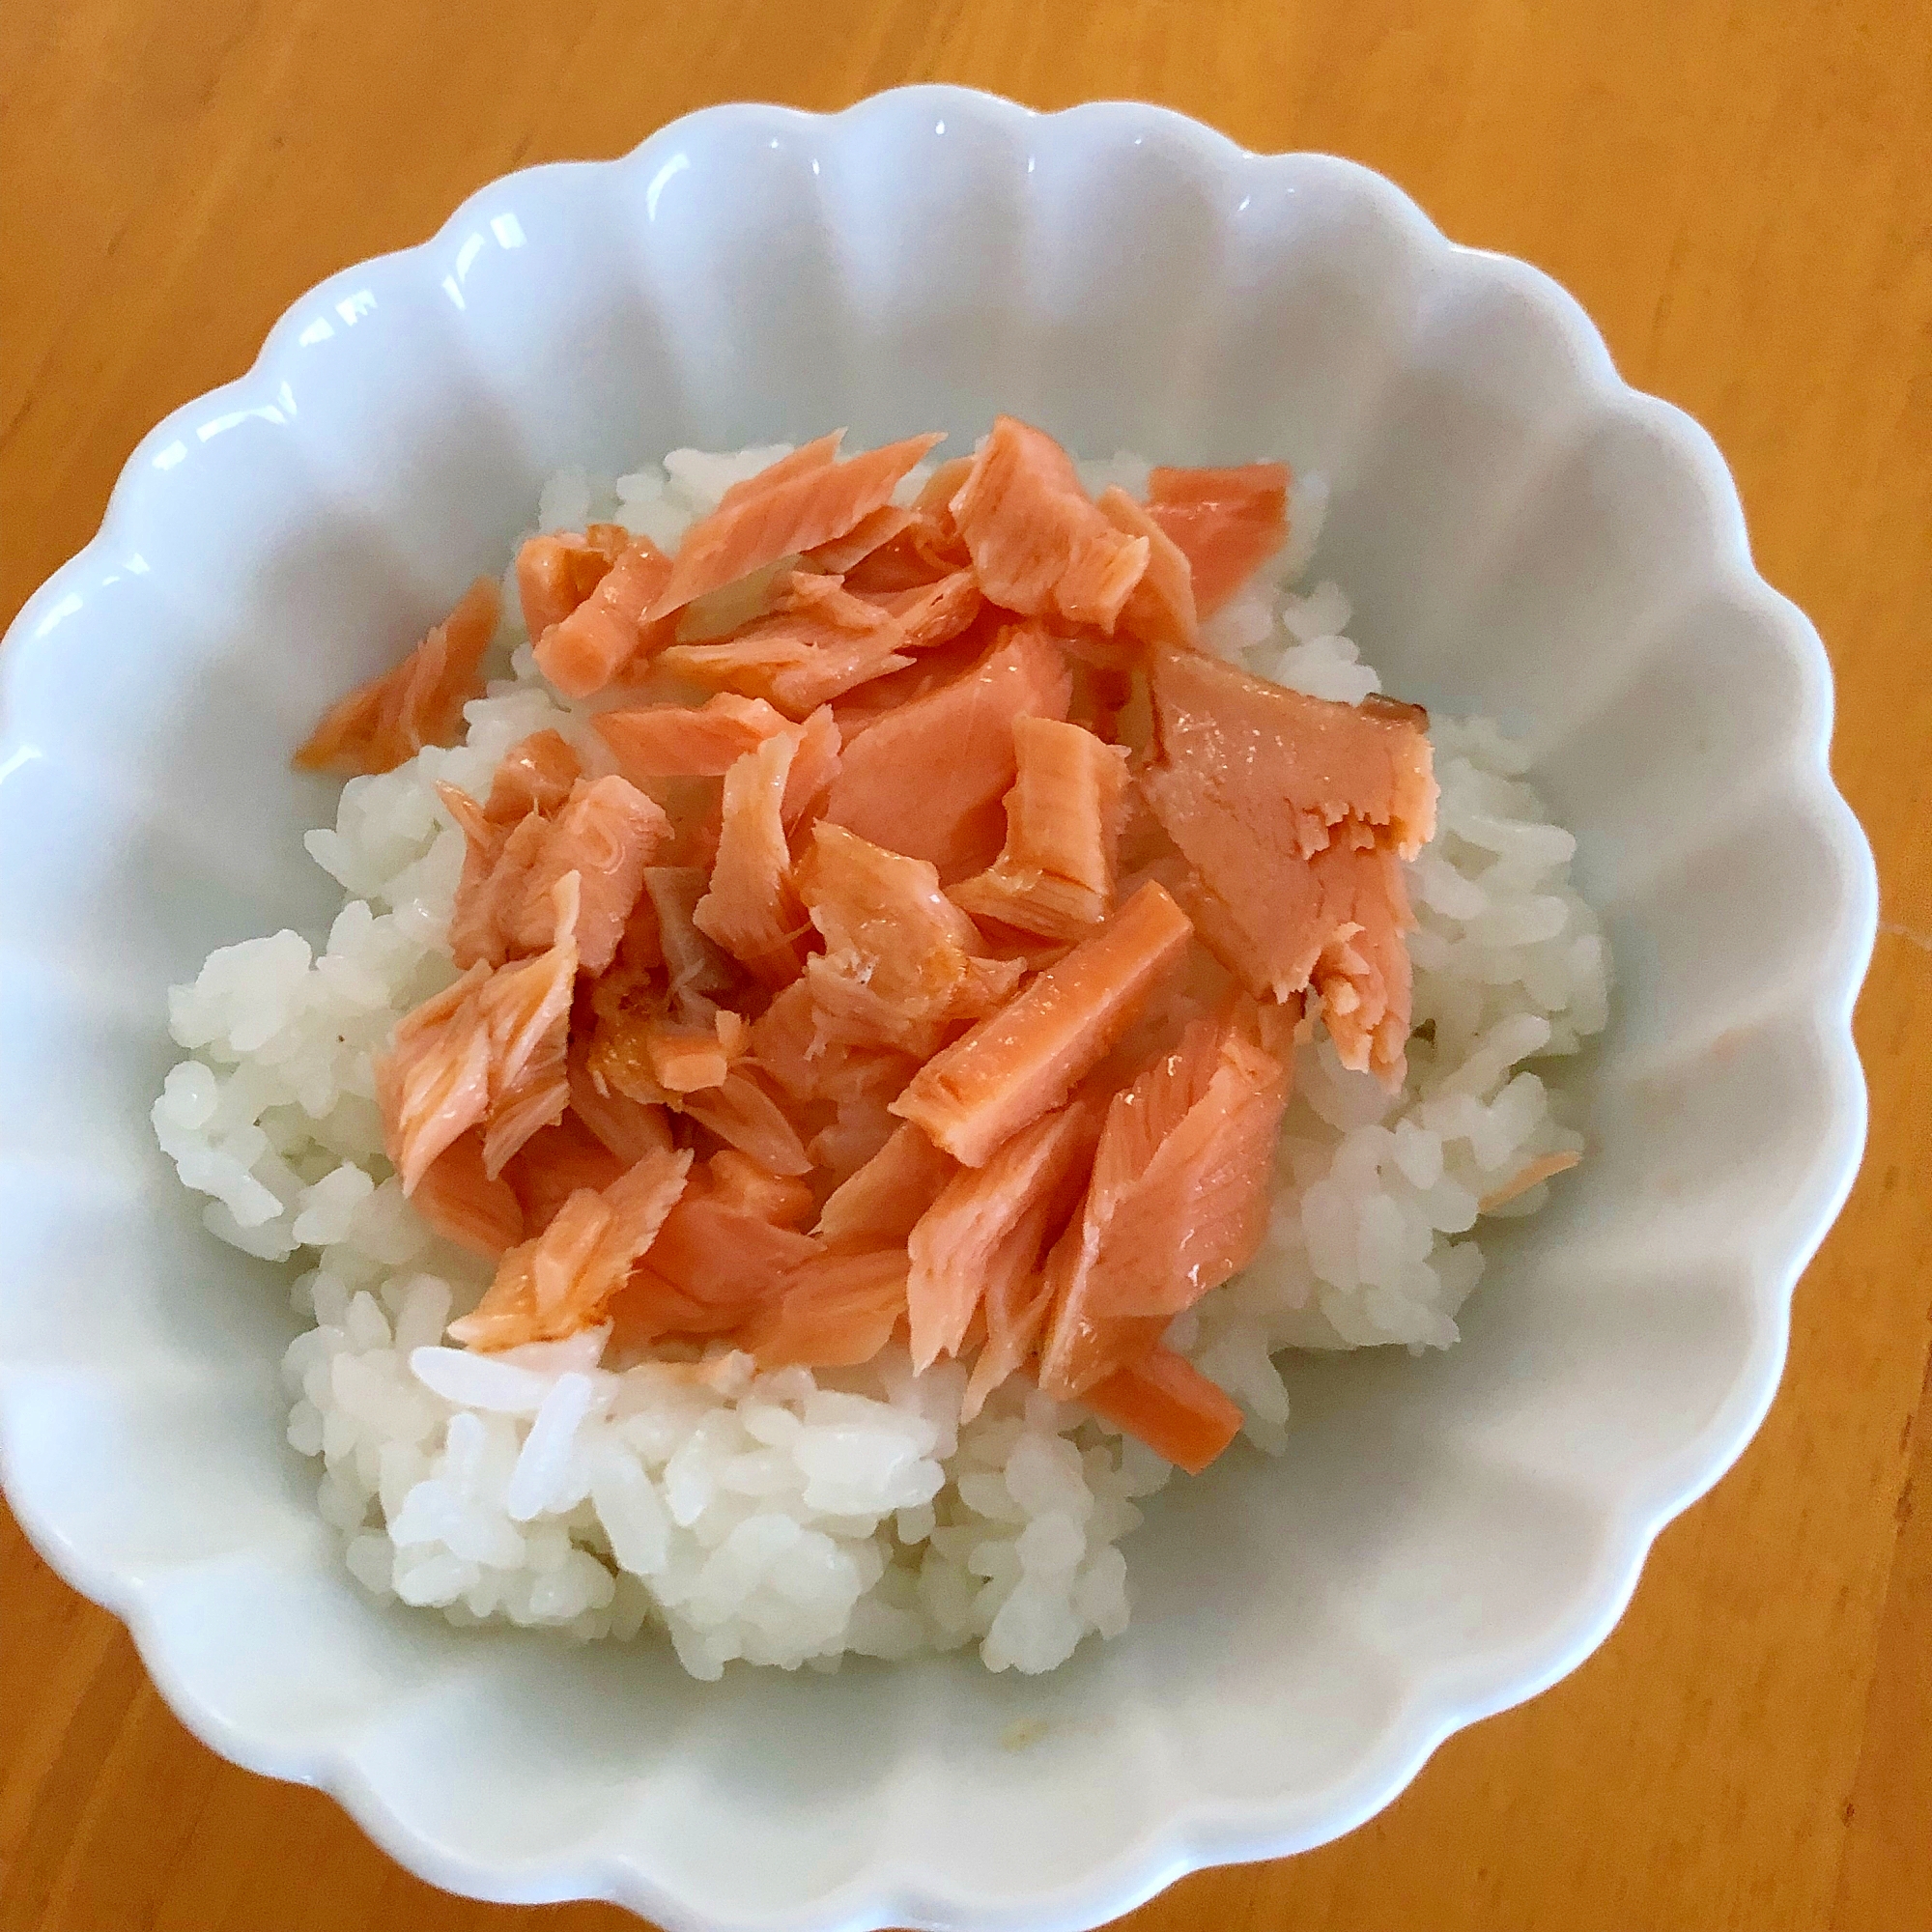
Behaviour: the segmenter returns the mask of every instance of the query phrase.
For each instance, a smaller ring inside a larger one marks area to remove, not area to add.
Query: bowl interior
[[[6,650],[0,861],[12,914],[0,956],[11,1017],[0,1111],[0,1322],[7,1479],[30,1531],[76,1582],[133,1619],[160,1685],[204,1737],[252,1766],[332,1782],[392,1850],[441,1882],[509,1896],[605,1890],[670,1918],[797,1925],[969,1908],[974,1923],[1085,1923],[1200,1859],[1286,1851],[1333,1835],[1382,1803],[1447,1728],[1526,1694],[1578,1660],[1621,1609],[1650,1534],[1741,1448],[1776,1383],[1789,1284],[1850,1177],[1862,1119],[1844,1034],[1866,877],[1821,765],[1830,694],[1809,628],[1751,575],[1722,466],[1681,418],[1616,384],[1596,336],[1552,287],[1514,264],[1450,249],[1385,184],[1321,157],[1246,158],[1169,117],[1104,109],[1043,120],[920,92],[830,123],[752,109],[668,129],[623,164],[536,171],[487,189],[423,249],[350,271],[297,304],[247,379],[174,417],[141,446],[97,545],[28,609]],[[299,842],[330,811],[328,787],[290,776],[287,755],[327,698],[394,656],[476,571],[497,569],[552,467],[619,469],[683,443],[724,448],[847,424],[861,442],[943,426],[966,448],[999,409],[1036,417],[1078,450],[1192,461],[1276,454],[1331,478],[1334,503],[1317,566],[1356,602],[1355,636],[1392,691],[1524,730],[1618,962],[1613,1023],[1595,1053],[1554,1075],[1589,1137],[1590,1155],[1541,1216],[1496,1235],[1458,1349],[1424,1360],[1389,1350],[1296,1363],[1292,1446],[1278,1463],[1244,1449],[1158,1497],[1129,1546],[1135,1624],[1045,1680],[995,1678],[957,1661],[691,1685],[657,1646],[583,1651],[370,1605],[341,1569],[283,1428],[275,1361],[294,1327],[275,1271],[208,1237],[149,1135],[147,1112],[168,1064],[163,994],[214,946],[290,923],[319,937],[334,894]]]

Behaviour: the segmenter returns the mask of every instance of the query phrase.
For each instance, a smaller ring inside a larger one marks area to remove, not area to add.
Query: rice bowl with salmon
[[[1290,1417],[1273,1356],[1285,1348],[1446,1347],[1482,1266],[1478,1219],[1529,1213],[1583,1150],[1527,1062],[1571,1052],[1605,1023],[1608,964],[1595,918],[1568,884],[1574,842],[1520,781],[1526,760],[1490,722],[1425,717],[1386,694],[1347,637],[1347,598],[1312,574],[1321,493],[1272,463],[1198,470],[1073,462],[1044,433],[1004,417],[972,456],[935,463],[933,437],[847,457],[836,438],[719,456],[685,450],[618,479],[554,478],[501,585],[482,579],[394,671],[338,704],[298,755],[346,778],[334,822],[307,844],[348,896],[321,946],[290,931],[221,949],[169,1005],[180,1045],[154,1124],[216,1236],[267,1260],[302,1262],[293,1293],[314,1324],[288,1351],[292,1445],[325,1462],[319,1503],[365,1587],[464,1623],[501,1619],[596,1638],[662,1628],[693,1675],[975,1646],[987,1667],[1042,1671],[1129,1621],[1127,1537],[1145,1496],[1246,1439],[1279,1454]]]

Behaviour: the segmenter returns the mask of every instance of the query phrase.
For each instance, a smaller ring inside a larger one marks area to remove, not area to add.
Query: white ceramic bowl
[[[424,245],[346,271],[294,305],[244,379],[173,414],[134,453],[95,540],[26,606],[1,655],[0,1439],[8,1492],[35,1543],[68,1580],[128,1620],[160,1690],[196,1734],[242,1765],[330,1789],[397,1859],[446,1888],[502,1899],[615,1898],[676,1928],[1087,1927],[1202,1863],[1288,1854],[1347,1831],[1391,1800],[1446,1733],[1547,1687],[1602,1640],[1629,1598],[1650,1539],[1738,1456],[1777,1384],[1792,1284],[1840,1204],[1861,1154],[1865,1100],[1848,1024],[1876,918],[1870,854],[1827,773],[1831,678],[1812,627],[1754,575],[1734,488],[1711,440],[1681,412],[1626,387],[1577,305],[1522,264],[1453,246],[1386,181],[1335,158],[1251,156],[1171,113],[1105,104],[1042,119],[981,95],[916,88],[826,119],[746,105],[680,121],[617,163],[540,167],[484,188]],[[1530,735],[1545,794],[1581,838],[1580,884],[1605,915],[1620,973],[1612,1030],[1572,1080],[1593,1151],[1541,1217],[1501,1237],[1453,1352],[1307,1361],[1291,1375],[1298,1426],[1284,1462],[1245,1453],[1163,1495],[1133,1544],[1135,1625],[1044,1681],[991,1677],[961,1661],[693,1685],[654,1645],[582,1650],[372,1606],[343,1571],[284,1429],[275,1365],[291,1326],[274,1274],[207,1238],[149,1136],[147,1110],[168,1060],[162,995],[214,945],[323,915],[329,895],[298,842],[327,800],[286,758],[323,703],[502,555],[551,467],[809,435],[841,421],[864,442],[940,424],[972,437],[998,408],[1037,418],[1081,451],[1132,447],[1178,461],[1279,453],[1334,479],[1321,567],[1351,591],[1363,649],[1403,695],[1499,714]]]

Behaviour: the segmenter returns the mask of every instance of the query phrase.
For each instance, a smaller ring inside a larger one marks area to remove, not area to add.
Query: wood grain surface
[[[965,81],[1050,108],[1089,97],[1146,97],[1208,119],[1253,148],[1322,148],[1357,157],[1403,183],[1454,238],[1520,255],[1559,276],[1598,320],[1625,375],[1689,409],[1712,430],[1739,478],[1762,569],[1818,621],[1838,673],[1837,772],[1877,848],[1886,920],[1859,1024],[1873,1089],[1871,1151],[1850,1207],[1798,1293],[1784,1388],[1757,1442],[1717,1492],[1662,1538],[1625,1620],[1598,1656],[1549,1694],[1452,1740],[1383,1817],[1297,1861],[1197,1875],[1127,1920],[1139,1932],[1422,1928],[1900,1928],[1932,1926],[1932,1422],[1922,1427],[1932,1310],[1932,1198],[1925,1171],[1932,984],[1932,22],[1923,0],[580,0],[561,6],[342,0],[16,0],[0,12],[0,620],[90,534],[129,447],[165,411],[242,371],[282,307],[327,271],[423,237],[474,186],[526,161],[617,154],[685,109],[743,97],[828,109],[911,79]],[[442,1896],[393,1867],[326,1799],[230,1769],[189,1739],[158,1701],[120,1626],[55,1581],[7,1519],[0,1538],[0,1917],[7,1932],[336,1932],[616,1928],[611,1908],[499,1909]]]

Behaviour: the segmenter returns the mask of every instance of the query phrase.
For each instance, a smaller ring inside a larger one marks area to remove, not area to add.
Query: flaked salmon
[[[1007,835],[1002,854],[989,870],[954,885],[950,896],[970,914],[1052,939],[1075,940],[1100,923],[1113,908],[1116,853],[1127,775],[1125,753],[1077,724],[1037,717],[1021,717],[1013,723],[1016,779],[1005,801]]]
[[[801,554],[844,536],[888,502],[900,480],[943,437],[936,434],[913,438],[838,462],[800,464],[801,451],[772,467],[766,482],[754,477],[726,495],[716,511],[688,529],[668,578],[645,614],[652,621],[671,615],[695,599],[790,554]]]
[[[1091,500],[1067,453],[1045,433],[1003,416],[974,456],[940,465],[910,504],[894,500],[933,437],[840,460],[840,434],[819,438],[727,490],[670,557],[613,525],[541,535],[521,547],[515,582],[541,668],[566,696],[597,699],[590,751],[547,728],[511,747],[482,795],[438,788],[465,847],[447,935],[460,979],[406,1016],[373,1068],[387,1154],[431,1229],[497,1266],[492,1288],[454,1337],[492,1350],[611,1323],[613,1357],[714,1338],[773,1367],[853,1370],[902,1339],[920,1372],[949,1354],[967,1366],[963,1419],[1022,1375],[1196,1470],[1233,1440],[1239,1409],[1161,1340],[1170,1322],[1258,1251],[1293,1053],[1320,1016],[1346,1064],[1398,1077],[1410,1019],[1405,863],[1433,833],[1435,790],[1423,714],[1384,698],[1333,705],[1266,684],[1199,650],[1200,626],[1286,539],[1289,476],[1282,465],[1152,472],[1145,505],[1115,487]],[[338,704],[300,756],[341,770],[381,770],[456,733],[496,626],[496,587],[481,582],[402,666]],[[1485,1198],[1486,1208],[1575,1158],[1548,1154]]]
[[[1038,1371],[1041,1389],[1063,1399],[1077,1398],[1114,1370],[1143,1355],[1167,1321],[1250,1262],[1266,1230],[1269,1176],[1289,1082],[1284,1067],[1232,1016],[1191,1026],[1177,1048],[1159,1058],[1109,1104],[1081,1214],[1057,1244],[1045,1269],[1053,1300]]]
[[[631,541],[629,533],[621,525],[592,524],[583,532],[568,531],[540,534],[527,539],[519,550],[516,566],[519,596],[526,630],[532,639],[540,639],[549,629],[570,615],[590,595]]]
[[[1200,618],[1210,617],[1256,570],[1283,547],[1288,538],[1289,469],[1277,462],[1227,468],[1155,468],[1150,474],[1148,513],[1189,561],[1194,609]]]
[[[1044,633],[1019,626],[964,675],[886,714],[844,747],[824,816],[877,845],[935,864],[944,884],[989,865],[1004,841],[1002,801],[1016,776],[1012,724],[1022,715],[1065,719],[1071,688],[1061,654]]]
[[[1149,565],[1149,541],[1119,530],[1089,497],[1065,450],[1043,431],[1001,415],[978,454],[951,506],[985,596],[1003,608],[1028,616],[1054,617],[1110,632]]]
[[[730,958],[695,923],[696,908],[710,888],[706,870],[694,867],[650,867],[644,872],[643,893],[653,908],[662,956],[668,979],[668,992],[672,1009],[682,1013],[708,1009],[710,1002],[733,989],[739,977]]]
[[[1061,1104],[1123,1034],[1151,994],[1181,963],[1192,933],[1191,923],[1157,883],[1143,886],[1100,930],[1083,941],[1056,964],[1036,976],[1009,1005],[926,1062],[892,1111],[923,1127],[933,1141],[968,1167],[982,1167],[1004,1141]]]
[[[480,664],[496,633],[499,611],[499,590],[494,579],[478,578],[442,622],[435,626],[395,668],[357,688],[331,707],[293,759],[298,768],[350,776],[391,771],[428,745],[451,745],[460,734],[464,704],[484,694]]]
[[[397,1024],[390,1049],[373,1063],[376,1093],[384,1122],[386,1153],[402,1179],[406,1193],[412,1193],[429,1168],[455,1140],[480,1124],[489,1111],[491,1054],[488,1029],[475,1001],[492,969],[479,963],[445,990],[421,1004]]]
[[[505,1254],[490,1289],[472,1313],[450,1324],[450,1334],[468,1347],[494,1350],[540,1340],[561,1339],[596,1322],[624,1284],[638,1259],[650,1249],[684,1189],[692,1156],[684,1151],[653,1154],[637,1163],[602,1192],[580,1190],[569,1198],[541,1235]]]
[[[490,1054],[489,1099],[483,1146],[485,1172],[493,1178],[534,1132],[560,1120],[568,1104],[568,1032],[580,954],[577,939],[580,880],[570,872],[553,888],[554,940],[542,954],[495,970],[471,996],[486,1032]]]
[[[823,705],[810,712],[798,725],[797,744],[785,786],[781,813],[786,832],[795,839],[822,813],[842,756],[842,734],[832,707]]]
[[[672,577],[672,562],[648,537],[634,536],[585,598],[570,613],[535,639],[535,658],[545,676],[568,696],[586,697],[606,688],[639,657],[647,657],[672,639],[676,626],[653,621],[648,611]]]

